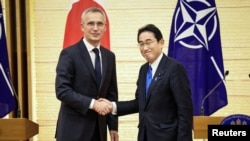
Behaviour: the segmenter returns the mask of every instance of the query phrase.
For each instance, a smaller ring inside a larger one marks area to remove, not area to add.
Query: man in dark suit
[[[137,87],[134,100],[129,101],[113,102],[113,114],[120,116],[139,112],[139,124],[138,141],[192,141],[193,108],[192,103],[190,86],[189,85],[189,81],[184,68],[180,63],[173,59],[166,56],[162,51],[164,44],[164,40],[161,32],[154,24],[148,24],[138,30],[137,40],[140,51],[142,55],[147,61],[146,63],[141,66],[137,83]],[[151,82],[147,90],[147,85],[151,78]],[[151,72],[147,71],[151,68]],[[148,73],[152,76],[146,74]]]
[[[112,141],[118,141],[118,117],[111,114],[106,114],[112,105],[110,105],[104,101],[100,101],[99,98],[105,98],[112,101],[117,101],[118,97],[115,54],[100,45],[100,41],[106,29],[105,13],[101,9],[95,8],[90,8],[85,10],[81,18],[81,29],[84,33],[84,38],[75,44],[62,50],[59,59],[56,70],[56,96],[61,102],[55,137],[57,141],[107,141],[107,125],[110,131],[110,137]],[[96,55],[93,50],[95,48],[99,50],[100,53],[96,53],[100,56],[100,66],[99,71],[102,75],[96,76],[94,71],[97,70],[97,65],[94,63]],[[100,77],[100,85],[98,82],[97,77]]]

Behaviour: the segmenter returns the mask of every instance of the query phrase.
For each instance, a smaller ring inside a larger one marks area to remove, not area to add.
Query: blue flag
[[[168,52],[168,56],[176,59],[183,64],[186,69],[190,81],[194,111],[194,115],[211,115],[219,109],[223,107],[228,104],[227,98],[227,94],[225,84],[225,77],[221,45],[220,32],[219,22],[218,15],[216,7],[214,0],[178,0],[175,11],[173,17],[170,36],[169,43]]]
[[[3,16],[1,2],[0,5],[0,118],[1,118],[5,116],[15,109],[16,105],[15,104],[15,99],[12,88],[9,77],[9,65],[8,58],[6,41],[4,24],[3,20]]]

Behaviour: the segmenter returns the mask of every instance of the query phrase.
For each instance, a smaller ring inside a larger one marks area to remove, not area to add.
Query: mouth
[[[145,58],[149,58],[150,56],[150,52],[145,52],[144,55]]]
[[[98,35],[100,34],[96,33],[91,34],[95,37],[100,36]]]
[[[149,54],[150,56],[150,51],[145,51],[144,54],[148,56]]]

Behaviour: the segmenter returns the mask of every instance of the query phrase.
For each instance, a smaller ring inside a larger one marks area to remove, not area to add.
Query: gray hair
[[[95,7],[92,7],[88,8],[82,13],[81,18],[81,22],[85,22],[82,20],[84,20],[88,12],[89,14],[89,12],[96,13],[101,13],[104,17],[104,21],[106,24],[106,17],[105,13],[102,9]]]

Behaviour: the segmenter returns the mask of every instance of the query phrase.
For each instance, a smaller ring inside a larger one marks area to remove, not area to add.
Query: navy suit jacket
[[[142,65],[139,72],[139,76],[137,82],[137,87],[134,100],[129,101],[117,102],[117,114],[118,116],[139,112],[139,126],[138,141],[145,141],[144,137],[147,136],[147,141],[191,141],[192,139],[193,108],[192,105],[191,93],[189,83],[185,70],[182,65],[173,59],[169,58],[164,54],[154,75],[150,86],[148,91],[148,95],[147,99],[145,96],[146,74],[149,66],[148,62]]]
[[[107,124],[110,130],[118,130],[118,117],[110,114],[106,116],[102,116],[98,115],[95,111],[89,109],[90,104],[92,99],[106,98],[112,101],[117,101],[118,97],[116,69],[116,62],[114,53],[106,49],[101,46],[100,48],[102,59],[102,78],[101,83],[99,89],[95,77],[94,68],[88,51],[82,39],[77,43],[67,48],[62,50],[59,59],[56,70],[56,96],[61,102],[58,120],[56,130],[56,137],[58,141],[90,141],[92,136],[95,131],[95,127],[98,120],[100,131],[101,141],[107,141]]]

